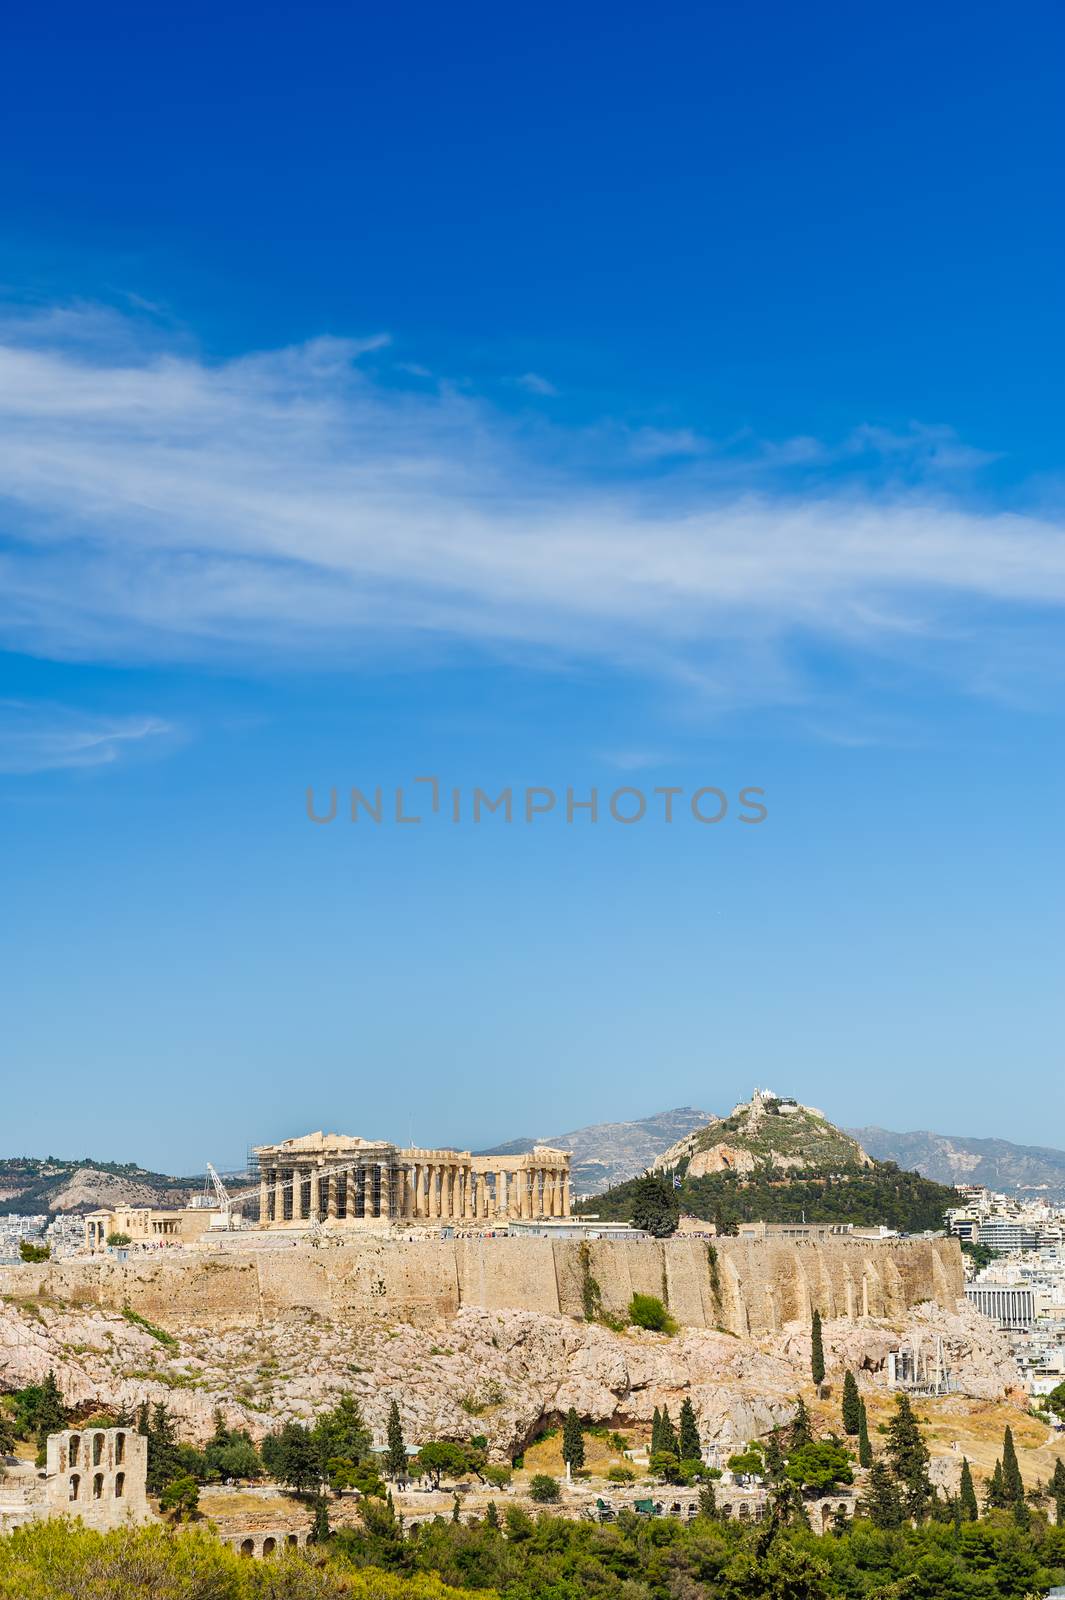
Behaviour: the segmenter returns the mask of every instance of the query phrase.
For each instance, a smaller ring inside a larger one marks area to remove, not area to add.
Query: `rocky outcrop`
[[[795,1395],[808,1379],[810,1327],[793,1323],[755,1341],[711,1330],[686,1330],[671,1339],[635,1330],[624,1333],[543,1313],[467,1308],[428,1327],[402,1324],[369,1328],[312,1317],[214,1333],[193,1326],[179,1331],[175,1350],[123,1316],[98,1309],[0,1304],[0,1388],[10,1390],[38,1380],[52,1367],[67,1401],[82,1413],[165,1399],[188,1435],[202,1439],[211,1431],[214,1408],[220,1405],[229,1422],[260,1435],[288,1417],[309,1418],[345,1389],[356,1393],[371,1424],[382,1437],[392,1399],[398,1402],[408,1439],[486,1437],[497,1456],[511,1455],[572,1405],[588,1422],[641,1428],[664,1403],[676,1417],[682,1398],[690,1395],[705,1439],[728,1443],[762,1434],[791,1415]],[[943,1336],[945,1352],[965,1394],[998,1399],[1020,1383],[1004,1337],[962,1301],[956,1311],[923,1305],[902,1322],[830,1320],[823,1327],[829,1369],[851,1368],[866,1389],[886,1384],[886,1354],[904,1338]]]

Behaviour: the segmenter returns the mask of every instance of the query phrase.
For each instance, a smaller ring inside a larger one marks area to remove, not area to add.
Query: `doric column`
[[[456,1206],[458,1170],[455,1164],[449,1164],[446,1170],[446,1202],[445,1215],[449,1221],[454,1221],[456,1214]]]
[[[565,1217],[571,1216],[571,1199],[570,1176],[568,1168],[563,1171],[562,1186],[562,1210],[561,1214]]]
[[[496,1176],[496,1205],[497,1215],[504,1218],[508,1215],[508,1183],[507,1174],[504,1169],[500,1169]]]
[[[555,1178],[554,1169],[545,1169],[544,1180],[543,1213],[547,1218],[555,1215]]]
[[[405,1165],[402,1170],[403,1174],[403,1216],[407,1218],[413,1217],[415,1197],[414,1192],[414,1182],[415,1170],[413,1165]]]
[[[310,1170],[310,1218],[314,1220],[318,1219],[320,1214],[320,1167],[314,1164]]]
[[[267,1169],[261,1167],[260,1172],[259,1213],[259,1227],[264,1227],[268,1220],[268,1184]]]
[[[338,1181],[335,1172],[330,1171],[326,1177],[327,1193],[327,1213],[328,1219],[335,1221],[338,1213]]]
[[[430,1191],[430,1166],[424,1162],[420,1165],[420,1189],[419,1216],[423,1219],[427,1219],[429,1215]]]
[[[284,1213],[283,1206],[283,1194],[280,1166],[273,1168],[273,1191],[274,1199],[273,1220],[275,1224],[280,1224],[283,1220]]]

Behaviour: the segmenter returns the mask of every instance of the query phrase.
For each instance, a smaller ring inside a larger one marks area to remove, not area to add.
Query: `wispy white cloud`
[[[516,379],[517,385],[529,393],[544,397],[555,397],[559,392],[555,385],[541,375],[533,371],[528,371]]]
[[[0,773],[25,775],[67,768],[95,767],[115,763],[125,751],[146,741],[159,740],[174,733],[172,725],[155,716],[102,716],[55,703],[0,700]]]
[[[834,450],[808,438],[752,448],[742,469],[688,430],[646,430],[646,474],[633,467],[632,430],[623,471],[581,461],[580,435],[546,434],[455,388],[391,385],[369,375],[362,360],[386,341],[327,339],[214,364],[183,348],[164,348],[122,318],[75,309],[47,312],[0,327],[0,633],[6,644],[71,657],[206,656],[239,651],[270,659],[463,640],[502,650],[607,658],[673,676],[715,696],[787,699],[802,693],[787,660],[788,642],[803,637],[875,652],[980,651],[978,616],[1065,605],[1065,543],[1060,519],[977,506],[944,490],[944,460],[966,448],[936,428],[889,436],[869,428]],[[827,458],[876,453],[878,481],[817,475]],[[929,472],[885,483],[882,463],[925,455]]]

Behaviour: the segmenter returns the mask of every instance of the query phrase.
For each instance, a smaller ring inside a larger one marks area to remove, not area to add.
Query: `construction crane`
[[[217,1201],[218,1208],[224,1219],[224,1226],[227,1231],[234,1231],[234,1200],[229,1194],[217,1171],[211,1163],[207,1161],[206,1168],[205,1196],[213,1188],[214,1195]]]

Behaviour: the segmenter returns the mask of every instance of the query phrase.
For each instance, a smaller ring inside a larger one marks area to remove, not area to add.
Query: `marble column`
[[[505,1170],[500,1169],[496,1175],[496,1209],[498,1217],[505,1218],[508,1214],[508,1178]]]
[[[259,1226],[265,1226],[268,1220],[268,1178],[266,1169],[260,1168],[259,1220]]]
[[[338,1213],[338,1181],[335,1172],[329,1172],[325,1180],[327,1187],[327,1216],[329,1220],[335,1221]]]
[[[424,1220],[429,1217],[430,1178],[430,1168],[428,1164],[423,1162],[420,1167],[420,1186],[419,1217]]]
[[[273,1193],[274,1199],[273,1218],[274,1224],[280,1224],[283,1220],[284,1214],[282,1180],[280,1166],[273,1169]]]
[[[316,1165],[311,1167],[310,1172],[310,1217],[312,1221],[319,1219],[320,1211],[320,1168]]]
[[[570,1178],[568,1170],[564,1170],[562,1177],[562,1206],[561,1215],[568,1218],[571,1214],[571,1201]]]
[[[543,1208],[543,1216],[551,1218],[554,1214],[554,1169],[546,1169],[544,1173]]]

